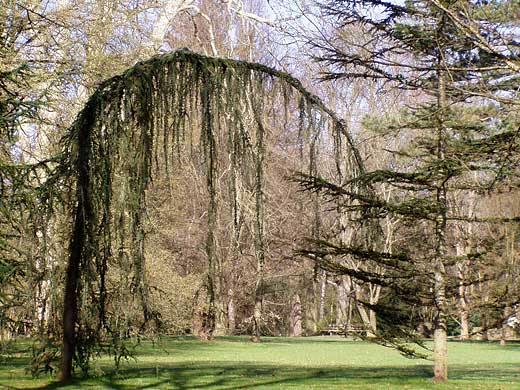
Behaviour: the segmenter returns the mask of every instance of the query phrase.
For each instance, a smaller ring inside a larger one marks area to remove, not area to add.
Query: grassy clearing
[[[244,338],[219,338],[216,342],[204,343],[188,338],[166,338],[157,346],[144,342],[137,350],[137,360],[125,364],[118,375],[113,372],[110,357],[102,358],[96,364],[97,376],[84,380],[79,380],[67,386],[61,386],[47,376],[32,380],[24,371],[28,356],[27,343],[19,343],[20,349],[25,348],[25,352],[15,354],[0,364],[0,389],[87,389],[91,390],[110,389],[118,390],[141,389],[365,389],[422,389],[491,389],[495,390],[520,389],[520,344],[512,344],[505,346],[489,343],[461,343],[453,342],[449,344],[450,383],[446,385],[431,384],[432,366],[429,361],[405,359],[392,350],[370,344],[338,338],[266,338],[262,344],[253,344]]]

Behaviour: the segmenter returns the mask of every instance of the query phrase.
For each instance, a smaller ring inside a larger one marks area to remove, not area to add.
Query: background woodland
[[[167,153],[154,155],[154,177],[146,186],[146,209],[142,223],[144,261],[106,264],[102,283],[92,268],[92,288],[78,299],[86,321],[77,327],[86,345],[98,343],[96,332],[109,341],[98,345],[120,358],[130,355],[131,338],[164,334],[194,334],[206,340],[218,335],[299,336],[342,330],[411,352],[405,342],[422,340],[442,330],[445,337],[507,339],[518,337],[520,286],[519,234],[520,194],[518,190],[519,142],[519,36],[520,5],[514,1],[443,1],[395,2],[204,0],[67,1],[0,0],[0,342],[5,343],[20,335],[37,339],[35,359],[52,350],[57,355],[62,334],[63,304],[76,187],[59,169],[64,140],[76,117],[100,83],[153,56],[186,48],[192,53],[262,64],[292,74],[343,121],[362,160],[363,170],[352,172],[350,148],[338,148],[334,132],[313,129],[310,123],[321,122],[316,113],[273,87],[262,95],[261,120],[266,124],[262,176],[247,171],[247,164],[261,159],[257,155],[234,163],[232,154],[221,153],[212,183],[213,193],[209,193],[202,154],[203,138],[195,130],[178,151],[164,139],[156,147],[169,148],[176,157],[168,161]],[[124,187],[134,185],[123,175],[115,185],[114,198],[125,204]],[[86,372],[94,349],[81,349],[76,363]],[[101,299],[111,321],[97,328],[97,305]],[[262,197],[261,256],[258,247],[258,187]],[[185,94],[187,106],[177,106],[177,118],[188,117],[194,105]],[[119,246],[121,252],[131,251],[129,230]]]

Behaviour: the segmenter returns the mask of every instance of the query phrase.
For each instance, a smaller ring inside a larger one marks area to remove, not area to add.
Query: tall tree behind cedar
[[[39,284],[46,276],[46,259],[43,252],[47,251],[49,208],[53,198],[53,176],[46,177],[51,161],[42,157],[36,127],[45,125],[41,113],[41,107],[48,102],[45,89],[40,87],[42,64],[26,53],[41,49],[45,45],[43,35],[54,23],[36,14],[28,17],[32,10],[32,2],[22,3],[1,0],[0,6],[0,93],[0,272],[0,342],[21,331],[33,335],[43,333],[43,319],[48,314],[41,310],[43,298]]]
[[[18,188],[23,186],[14,166],[16,158],[13,151],[17,141],[20,124],[25,118],[32,116],[32,101],[21,95],[21,86],[25,84],[30,72],[26,65],[13,63],[7,59],[11,57],[16,49],[12,46],[18,35],[18,31],[25,30],[23,24],[11,29],[5,24],[0,30],[2,38],[0,56],[0,196],[2,207],[0,207],[0,256],[2,260],[0,270],[0,279],[2,287],[0,291],[0,326],[3,330],[0,336],[0,342],[11,332],[13,319],[9,309],[10,306],[19,304],[20,300],[12,301],[13,296],[21,296],[12,290],[23,274],[25,265],[18,254],[10,253],[9,249],[13,246],[18,249],[16,242],[20,241],[19,233],[21,228],[16,210],[21,211],[19,203],[23,198],[15,200],[13,197]],[[9,21],[6,9],[1,11],[0,16]]]
[[[337,22],[340,29],[352,25],[359,26],[366,31],[366,42],[339,42],[329,38],[314,44],[318,52],[316,59],[330,65],[330,70],[323,78],[327,80],[358,78],[386,81],[388,87],[415,91],[420,103],[392,117],[366,119],[365,126],[395,136],[406,133],[416,137],[406,149],[393,152],[409,162],[403,166],[369,172],[357,179],[369,185],[391,184],[400,190],[400,196],[387,199],[360,196],[350,189],[352,182],[342,186],[311,177],[302,177],[302,184],[311,190],[321,190],[332,199],[344,198],[344,211],[361,212],[362,218],[383,218],[389,215],[399,216],[407,223],[410,234],[422,237],[420,246],[402,245],[400,254],[391,254],[355,243],[347,246],[322,241],[302,253],[319,261],[325,268],[350,275],[361,282],[379,283],[387,290],[387,299],[375,305],[367,305],[391,326],[381,329],[376,340],[385,343],[395,343],[409,352],[398,340],[404,336],[413,336],[413,322],[407,320],[405,307],[412,305],[428,306],[435,310],[434,333],[434,381],[447,381],[447,347],[446,318],[448,311],[446,296],[455,283],[450,278],[454,249],[448,246],[447,236],[453,221],[473,222],[487,220],[477,212],[473,217],[457,214],[449,201],[451,190],[480,191],[517,178],[516,164],[518,159],[518,118],[511,114],[518,102],[514,89],[518,82],[518,46],[515,42],[514,30],[497,28],[496,20],[503,20],[505,7],[510,15],[518,11],[519,5],[512,2],[431,1],[406,1],[403,5],[380,1],[345,1],[331,0],[322,4],[323,13]],[[363,272],[333,260],[337,256],[353,256],[383,268],[384,272]]]

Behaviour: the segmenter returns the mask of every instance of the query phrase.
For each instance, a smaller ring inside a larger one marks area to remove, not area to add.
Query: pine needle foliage
[[[504,15],[518,12],[518,1],[462,1],[440,0],[394,2],[375,0],[328,0],[321,2],[324,15],[333,19],[338,27],[362,33],[364,41],[341,42],[335,36],[316,43],[316,60],[330,66],[323,80],[367,79],[383,87],[415,92],[416,103],[388,116],[367,116],[363,123],[365,129],[382,137],[411,140],[402,149],[388,151],[394,160],[391,166],[358,175],[351,182],[335,183],[313,175],[302,175],[299,180],[305,189],[320,193],[349,216],[351,221],[364,222],[367,218],[379,221],[389,217],[400,221],[400,227],[412,237],[393,251],[392,256],[415,261],[397,261],[375,243],[356,242],[339,245],[334,239],[315,242],[302,253],[314,259],[325,267],[364,283],[383,286],[387,298],[370,307],[389,323],[393,314],[396,323],[401,325],[408,312],[408,331],[392,333],[392,328],[382,329],[375,341],[413,338],[417,323],[412,319],[420,306],[434,312],[435,380],[447,381],[446,336],[447,332],[448,298],[456,293],[454,286],[460,281],[453,270],[453,239],[454,221],[469,224],[473,222],[514,222],[516,218],[487,218],[477,211],[472,216],[462,213],[454,194],[470,197],[497,189],[506,190],[517,187],[519,155],[518,83],[519,77],[518,23]],[[383,185],[392,189],[392,197],[377,196],[377,190]],[[351,189],[362,185],[374,188],[374,193],[361,193]],[[355,257],[361,260],[362,266],[344,261]],[[515,304],[517,298],[511,297],[506,305]],[[477,262],[481,265],[486,256],[482,253]]]
[[[37,319],[35,304],[37,292],[35,286],[46,277],[45,272],[49,240],[48,231],[56,203],[61,203],[59,188],[63,183],[63,173],[55,169],[58,164],[59,157],[39,160],[26,156],[31,154],[24,142],[42,121],[39,115],[39,109],[45,102],[44,97],[31,93],[30,86],[34,78],[34,73],[30,64],[9,61],[16,36],[24,31],[22,26],[6,22],[0,29],[2,33],[0,49],[0,330],[0,343],[9,339],[22,329],[35,334],[42,334],[42,328]],[[8,16],[2,8],[1,15],[12,22]]]
[[[255,63],[203,56],[184,49],[139,63],[124,73],[103,82],[86,104],[64,140],[65,154],[69,157],[62,163],[69,168],[70,179],[75,181],[76,193],[64,305],[64,362],[62,380],[70,376],[72,356],[84,372],[88,371],[90,360],[105,340],[110,339],[110,347],[118,363],[119,357],[128,353],[123,340],[130,335],[140,333],[154,317],[147,306],[148,292],[144,269],[146,190],[153,178],[182,168],[183,156],[188,156],[197,163],[206,180],[207,206],[207,235],[205,251],[208,263],[206,324],[211,330],[215,320],[215,273],[219,263],[215,234],[218,217],[218,179],[225,168],[221,165],[223,156],[229,156],[230,171],[229,192],[235,198],[232,207],[235,224],[239,223],[237,216],[237,180],[247,184],[255,197],[254,242],[258,266],[258,279],[255,299],[260,299],[265,258],[264,227],[264,177],[269,126],[266,115],[274,101],[281,101],[286,110],[277,114],[286,117],[299,115],[298,129],[286,129],[296,135],[301,145],[309,145],[310,154],[309,171],[316,173],[317,140],[324,132],[335,139],[335,146],[345,156],[346,176],[352,178],[362,171],[362,161],[345,127],[333,112],[289,74]],[[125,307],[142,307],[142,317],[136,320]],[[291,109],[295,100],[299,109]]]

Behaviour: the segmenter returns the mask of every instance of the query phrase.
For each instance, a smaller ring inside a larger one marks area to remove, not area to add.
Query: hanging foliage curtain
[[[276,99],[286,108],[278,113],[287,125],[289,116],[299,117],[296,129],[285,129],[294,134],[297,144],[309,150],[308,173],[318,176],[319,139],[330,146],[336,156],[342,156],[343,175],[354,178],[362,168],[362,162],[344,125],[319,99],[304,89],[300,82],[287,74],[259,64],[202,56],[187,50],[182,50],[137,64],[122,75],[114,77],[103,83],[89,100],[65,139],[67,160],[63,162],[76,182],[76,202],[65,293],[64,321],[65,361],[75,353],[78,362],[87,362],[99,337],[109,334],[119,340],[134,322],[123,305],[110,305],[109,301],[142,306],[142,321],[146,322],[152,313],[147,310],[147,290],[144,269],[144,224],[147,186],[156,174],[169,175],[172,169],[182,169],[183,155],[189,155],[199,166],[206,178],[207,206],[207,226],[206,253],[208,264],[207,292],[208,302],[207,322],[215,322],[215,270],[218,265],[215,233],[218,217],[217,180],[223,169],[221,162],[224,155],[228,156],[232,174],[228,183],[234,223],[238,225],[240,204],[237,182],[249,187],[255,198],[254,242],[258,266],[258,277],[256,299],[260,301],[264,256],[264,177],[268,131],[265,114]],[[109,290],[108,279],[118,281]]]

